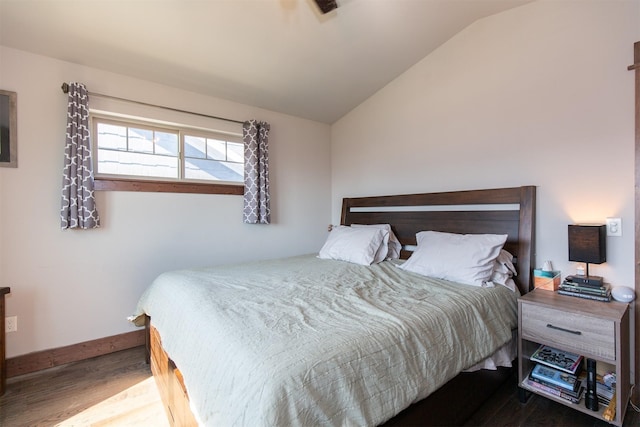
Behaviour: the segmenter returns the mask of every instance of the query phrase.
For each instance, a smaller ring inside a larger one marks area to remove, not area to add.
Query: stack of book
[[[604,405],[609,405],[612,399],[615,394],[615,374],[607,374],[607,376],[614,376],[613,382],[609,382],[605,381],[603,376],[596,375],[596,392],[599,402]]]
[[[610,284],[592,285],[585,283],[577,283],[571,280],[571,276],[568,276],[561,284],[557,292],[560,294],[583,298],[607,302],[611,301],[611,288]]]
[[[611,384],[612,383],[606,384],[603,378],[600,374],[596,374],[596,394],[600,405],[608,406],[613,398],[615,394],[615,383]],[[586,385],[586,372],[581,372],[578,377],[578,380],[584,382]]]
[[[530,358],[530,359],[536,363],[529,375],[524,381],[525,385],[542,393],[558,397],[572,403],[578,403],[581,399],[584,392],[584,380],[580,376],[582,365],[583,356],[559,350],[548,346],[542,345],[536,351]]]

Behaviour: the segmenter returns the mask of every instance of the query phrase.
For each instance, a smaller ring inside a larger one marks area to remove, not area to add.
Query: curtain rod
[[[145,106],[159,108],[164,109],[175,112],[183,113],[209,118],[231,122],[241,124],[245,122],[236,120],[200,113],[154,104],[138,101],[97,93],[92,92],[88,92],[89,95],[121,101],[132,103]],[[68,93],[69,89],[68,83],[64,82],[61,87],[64,94]]]

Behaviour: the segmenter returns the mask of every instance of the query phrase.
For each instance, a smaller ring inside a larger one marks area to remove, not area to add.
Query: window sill
[[[94,183],[95,190],[100,191],[126,191],[149,192],[195,193],[206,194],[244,195],[244,185],[199,183],[185,182],[141,181],[143,180],[119,179],[113,179],[95,178]]]

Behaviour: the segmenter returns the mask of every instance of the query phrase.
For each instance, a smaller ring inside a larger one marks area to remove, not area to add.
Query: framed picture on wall
[[[17,167],[17,96],[16,92],[0,90],[0,167]]]

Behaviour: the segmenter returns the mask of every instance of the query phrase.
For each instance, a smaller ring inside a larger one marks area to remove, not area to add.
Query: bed
[[[148,327],[149,360],[171,425],[452,425],[464,423],[511,373],[509,365],[492,370],[479,369],[472,372],[468,369],[486,361],[495,351],[509,346],[517,325],[516,298],[530,290],[534,250],[535,186],[524,187],[343,199],[341,226],[388,224],[401,245],[400,259],[364,265],[332,259],[320,259],[316,254],[238,265],[165,273],[157,278],[141,298],[135,318]],[[421,255],[420,231],[463,235],[506,235],[502,248],[512,254],[517,276],[513,277],[517,288],[470,286],[405,270],[402,266],[415,252],[414,261]],[[204,302],[211,302],[215,308],[205,307]],[[442,308],[441,302],[454,308]]]

